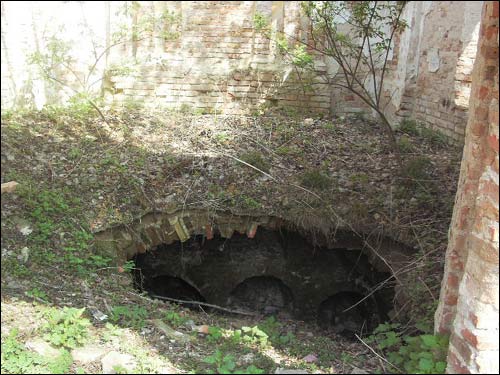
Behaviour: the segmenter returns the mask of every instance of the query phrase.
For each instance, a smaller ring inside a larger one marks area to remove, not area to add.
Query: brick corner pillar
[[[499,22],[499,3],[495,1],[486,1],[483,6],[477,55],[474,66],[470,102],[470,109],[458,188],[452,220],[449,232],[449,241],[446,256],[445,272],[442,284],[439,304],[435,317],[435,332],[450,333],[450,344],[448,354],[447,373],[499,373],[499,179],[499,73],[498,40]]]

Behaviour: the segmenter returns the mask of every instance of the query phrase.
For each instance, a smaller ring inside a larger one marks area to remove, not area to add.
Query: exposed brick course
[[[498,2],[487,1],[483,7],[478,54],[473,69],[470,109],[456,203],[449,235],[449,242],[446,259],[445,274],[442,285],[440,302],[436,315],[436,331],[451,333],[447,373],[498,373],[499,369],[499,296],[499,247],[498,228],[499,212],[498,139],[498,56],[494,60],[492,56],[498,54]]]

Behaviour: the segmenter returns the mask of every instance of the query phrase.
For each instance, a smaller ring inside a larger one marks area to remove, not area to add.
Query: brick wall
[[[163,2],[164,6],[180,16],[181,20],[178,29],[179,37],[164,44],[154,52],[161,58],[149,64],[143,64],[139,74],[132,78],[112,78],[109,101],[139,100],[149,104],[176,107],[186,106],[200,110],[230,113],[245,113],[263,105],[299,108],[314,112],[328,112],[330,105],[330,91],[327,85],[315,82],[313,91],[304,90],[295,71],[282,63],[273,43],[254,30],[253,19],[256,12],[263,14],[276,29],[298,36],[301,20],[299,2],[231,1],[181,1],[177,2]],[[151,52],[150,41],[145,41],[137,47],[135,54],[144,60]],[[141,12],[145,14],[153,11],[154,4],[144,4]],[[318,72],[327,68],[319,59],[317,66]]]
[[[393,99],[392,108],[396,120],[406,117],[413,118],[428,127],[439,131],[458,143],[463,143],[467,120],[470,89],[470,76],[476,52],[478,31],[482,2],[433,1],[431,2],[413,2],[408,5],[406,18],[410,26],[401,39],[406,43],[398,48],[410,48],[405,57],[391,74],[392,86],[397,85],[402,92]],[[391,88],[391,81],[387,86]]]
[[[498,102],[499,98],[498,79],[498,45],[499,2],[488,1],[484,3],[481,25],[478,53],[474,66],[470,106],[470,114],[467,125],[464,150],[457,196],[449,236],[449,243],[446,256],[446,264],[439,305],[436,315],[436,331],[451,333],[451,338],[448,359],[448,373],[499,373],[499,324],[499,184],[499,121]]]
[[[174,26],[180,37],[166,42],[155,39],[117,46],[110,50],[107,63],[122,63],[128,59],[136,58],[141,62],[137,73],[128,77],[110,77],[105,86],[107,103],[142,102],[150,105],[232,113],[254,112],[259,106],[277,106],[340,114],[347,112],[369,111],[360,99],[348,92],[338,90],[321,83],[319,73],[335,73],[336,65],[321,58],[316,59],[316,73],[304,79],[313,83],[314,91],[304,90],[294,69],[285,66],[276,50],[276,46],[253,29],[253,16],[258,12],[266,16],[274,27],[298,38],[307,38],[306,25],[300,14],[300,1],[142,1],[135,22],[143,17],[169,10],[179,16],[179,22]],[[385,79],[388,116],[395,124],[405,117],[414,118],[427,126],[437,129],[459,143],[463,142],[468,111],[472,67],[476,51],[481,2],[417,1],[408,3],[404,16],[410,27],[399,37],[389,63],[390,72]],[[67,99],[72,93],[63,94],[60,86],[44,82],[26,62],[25,54],[44,47],[41,37],[53,14],[66,14],[62,21],[73,34],[78,63],[74,70],[81,75],[92,62],[92,45],[85,37],[90,31],[81,26],[85,14],[98,45],[104,46],[118,26],[115,14],[124,2],[54,2],[48,3],[3,1],[2,6],[2,105],[7,107],[35,102],[37,107]],[[92,80],[98,80],[104,66],[100,66]],[[104,11],[106,3],[110,6],[107,22]],[[134,22],[134,17],[129,17],[126,22]]]

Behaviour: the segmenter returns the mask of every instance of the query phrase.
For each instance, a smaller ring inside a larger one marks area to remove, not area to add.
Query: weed
[[[416,121],[412,119],[403,119],[400,123],[399,130],[410,135],[419,135],[418,126]]]
[[[243,206],[248,209],[257,209],[262,207],[262,205],[257,201],[251,197],[244,195],[242,195],[238,198],[240,198],[242,205]]]
[[[256,151],[251,151],[241,155],[240,158],[243,161],[255,167],[264,172],[269,173],[270,167],[270,163],[266,160],[263,158],[262,154]]]
[[[222,132],[221,133],[217,133],[214,137],[216,142],[223,145],[227,144],[229,142],[230,138],[229,134],[225,133],[226,132]]]
[[[16,278],[25,278],[32,275],[32,273],[25,265],[20,263],[17,259],[8,258],[6,259],[2,259],[2,273],[7,270],[9,274]]]
[[[369,182],[369,178],[367,174],[365,173],[358,173],[350,176],[349,178],[351,182],[356,183],[362,185],[367,185]]]
[[[121,365],[116,365],[114,366],[113,367],[113,373],[118,374],[127,374],[128,372],[128,370],[124,367]]]
[[[206,338],[208,342],[212,343],[216,343],[220,341],[223,337],[223,333],[221,328],[212,326],[208,328],[208,334]]]
[[[291,155],[295,152],[294,151],[291,147],[285,146],[281,146],[276,149],[276,153],[279,155],[284,156]]]
[[[266,333],[269,338],[269,341],[276,347],[282,347],[291,343],[296,337],[290,332],[285,335],[281,335],[281,326],[274,316],[272,316],[267,318],[264,322],[258,325],[259,329]]]
[[[187,321],[187,319],[176,312],[172,311],[168,311],[164,313],[164,317],[172,326],[177,327],[183,324]]]
[[[35,287],[35,288],[25,292],[25,293],[28,297],[37,298],[47,302],[48,301],[48,297],[46,293],[43,291]]]
[[[420,130],[421,136],[427,139],[428,140],[432,143],[438,146],[444,146],[448,144],[449,142],[446,136],[440,132],[430,128],[426,127],[423,126]]]
[[[226,355],[220,350],[216,350],[216,352],[210,356],[206,357],[204,360],[205,363],[210,364],[215,366],[217,373],[222,374],[230,374],[236,367],[235,357],[231,355]]]
[[[434,144],[438,146],[444,146],[450,143],[445,135],[438,131],[418,123],[414,120],[406,119],[401,121],[399,129],[403,132],[409,135],[416,136],[420,136],[424,138]]]
[[[72,159],[77,159],[81,157],[83,153],[81,149],[76,147],[72,147],[68,153],[68,156]]]
[[[301,176],[300,181],[303,186],[316,189],[323,190],[327,189],[331,184],[330,178],[318,170],[311,170],[304,172]]]
[[[261,369],[252,364],[245,369],[239,369],[235,366],[237,365],[234,356],[230,354],[226,354],[218,348],[212,355],[205,358],[203,362],[215,367],[215,370],[211,369],[207,371],[207,373],[230,374],[261,374],[265,371]]]
[[[325,123],[324,128],[330,131],[335,133],[338,130],[336,126],[334,126],[336,125],[330,122],[326,122],[328,123]]]
[[[338,359],[335,348],[336,344],[330,339],[325,337],[316,337],[311,340],[305,343],[298,340],[293,341],[289,343],[287,347],[291,354],[298,357],[302,357],[311,353],[316,353],[318,360],[318,364],[321,366],[329,366],[334,360]]]
[[[51,343],[57,346],[62,346],[68,348],[75,348],[85,343],[88,335],[87,327],[91,325],[90,321],[86,318],[82,318],[85,308],[80,309],[64,307],[62,310],[58,309],[51,309],[46,312],[48,322],[43,326],[44,338],[46,339]]]
[[[241,337],[242,341],[248,343],[253,344],[257,344],[263,347],[267,346],[268,342],[268,335],[257,326],[249,327],[245,326],[241,328]],[[238,329],[235,333],[239,331]]]
[[[403,171],[403,175],[407,178],[413,180],[426,180],[430,179],[429,169],[432,164],[431,160],[427,157],[423,156],[419,156],[411,159],[405,164]]]
[[[372,336],[366,339],[366,342],[375,344],[378,349],[386,354],[388,361],[398,367],[402,366],[407,373],[433,374],[445,373],[446,365],[446,358],[448,346],[448,337],[441,335],[433,335],[427,334],[416,336],[403,336],[395,330],[399,328],[399,324],[392,324],[386,323],[378,326],[373,332]]]
[[[185,114],[190,114],[194,112],[194,111],[193,107],[188,104],[184,103],[179,107],[179,112]]]
[[[23,344],[18,341],[18,330],[13,329],[6,338],[2,337],[1,350],[1,373],[19,374],[40,373],[62,374],[68,372],[73,361],[69,352],[65,349],[61,349],[58,356],[54,358],[46,358],[36,353],[26,350]]]
[[[409,153],[413,152],[413,146],[410,141],[408,137],[404,136],[400,138],[397,143],[399,150],[402,153]]]
[[[116,323],[121,322],[121,323],[134,328],[139,329],[143,328],[145,325],[145,320],[147,317],[147,312],[145,308],[140,306],[135,306],[131,307],[122,305],[113,307],[109,318],[111,322]]]
[[[2,109],[1,112],[1,121],[7,121],[11,119],[14,115],[15,112],[13,110],[7,109]]]

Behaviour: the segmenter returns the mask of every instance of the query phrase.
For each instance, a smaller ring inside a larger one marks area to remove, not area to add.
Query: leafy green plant
[[[223,333],[221,328],[213,326],[210,326],[208,329],[208,334],[206,338],[208,342],[212,343],[216,343],[220,341],[223,337]]]
[[[69,352],[65,349],[61,349],[58,356],[54,358],[47,358],[33,352],[26,350],[23,344],[18,341],[18,330],[13,329],[7,337],[2,337],[1,350],[1,373],[19,374],[40,373],[62,374],[68,372],[73,361]]]
[[[268,335],[262,330],[257,326],[249,327],[245,326],[241,328],[242,335],[241,333],[241,341],[252,344],[257,344],[264,347],[268,344]]]
[[[287,332],[284,336],[281,332],[281,325],[274,316],[266,318],[263,322],[258,325],[259,329],[266,333],[270,341],[273,345],[277,347],[281,347],[289,344],[294,341],[295,337],[292,332]]]
[[[90,321],[82,316],[86,308],[79,309],[64,307],[62,310],[58,309],[52,309],[47,311],[46,315],[48,322],[43,326],[44,338],[54,345],[69,348],[75,348],[82,345],[86,342],[88,335],[87,327],[91,325]]]
[[[207,370],[207,373],[230,374],[260,374],[264,373],[264,370],[259,368],[254,365],[250,365],[245,369],[238,368],[234,356],[230,354],[226,354],[218,348],[212,355],[205,358],[203,362],[213,366],[216,368]]]
[[[370,337],[365,340],[368,343],[374,344],[377,349],[385,354],[389,362],[395,366],[394,370],[404,371],[411,374],[437,374],[444,373],[446,368],[446,358],[448,346],[448,336],[427,334],[415,336],[403,335],[396,330],[400,327],[398,324],[385,323],[378,326]]]
[[[147,312],[145,308],[141,306],[134,306],[132,307],[124,305],[113,307],[109,318],[111,322],[115,323],[119,322],[128,326],[139,329],[144,327],[147,316]]]
[[[205,363],[215,366],[217,373],[222,374],[231,374],[236,367],[235,357],[231,355],[225,355],[222,351],[218,349],[215,353],[210,356],[206,357],[204,360]]]
[[[35,287],[30,290],[25,292],[25,294],[29,297],[36,298],[44,301],[48,301],[48,297],[46,293],[43,291]]]
[[[224,145],[228,143],[230,139],[230,135],[224,132],[220,132],[222,133],[216,133],[214,137],[217,143]]]
[[[126,262],[122,265],[123,272],[131,272],[134,268],[135,270],[135,262],[132,260],[130,260]]]

